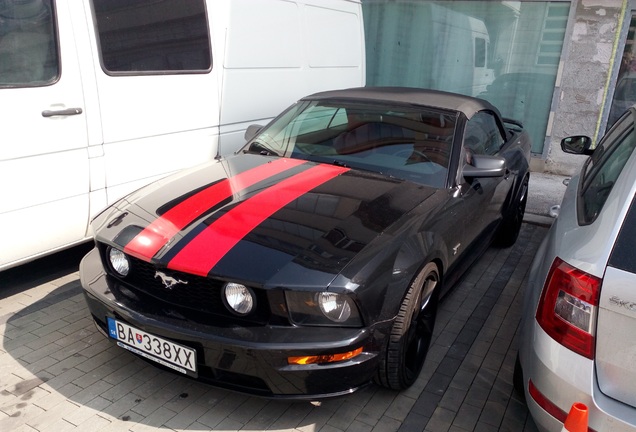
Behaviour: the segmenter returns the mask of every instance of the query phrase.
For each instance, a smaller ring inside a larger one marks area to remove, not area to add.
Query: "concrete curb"
[[[551,226],[554,221],[553,217],[549,216],[552,207],[560,204],[566,189],[564,182],[568,177],[549,173],[539,173],[531,172],[528,194],[528,200],[524,217],[524,222],[536,225],[547,227]]]
[[[523,221],[526,223],[546,227],[550,227],[554,221],[554,218],[548,216],[529,213],[525,213]]]

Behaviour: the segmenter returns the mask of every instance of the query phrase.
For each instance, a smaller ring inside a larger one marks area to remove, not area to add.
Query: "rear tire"
[[[393,325],[385,355],[381,358],[376,380],[379,384],[394,390],[402,390],[411,386],[417,379],[424,363],[432,337],[437,309],[438,298],[439,272],[435,263],[428,263],[420,272],[411,284],[402,302],[396,319]]]
[[[529,178],[527,175],[524,179],[519,191],[517,200],[510,209],[506,219],[504,219],[498,230],[495,242],[498,245],[502,247],[509,247],[515,244],[521,229],[526,207],[528,195],[528,186]]]
[[[517,354],[516,359],[513,376],[513,383],[514,389],[523,402],[525,400],[525,393],[523,373],[522,368],[520,362],[519,354]]]

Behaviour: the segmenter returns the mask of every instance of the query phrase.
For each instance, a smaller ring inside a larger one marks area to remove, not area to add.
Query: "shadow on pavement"
[[[399,393],[371,386],[350,396],[319,402],[279,401],[253,397],[212,387],[160,369],[117,347],[96,330],[86,306],[76,270],[85,250],[65,251],[61,256],[52,257],[0,274],[9,284],[2,288],[2,299],[47,283],[55,283],[58,278],[67,281],[35,301],[0,320],[5,326],[0,353],[0,371],[3,377],[0,386],[0,430],[7,431],[26,426],[41,431],[56,431],[55,418],[74,425],[80,430],[89,420],[92,427],[100,422],[128,430],[125,423],[135,430],[135,424],[165,429],[208,430],[212,429],[237,430],[291,429],[323,426],[328,421],[342,428],[354,417],[366,410],[369,401],[376,401],[368,417],[378,419]]]
[[[6,298],[19,292],[24,291],[54,280],[78,270],[79,264],[84,255],[88,253],[93,246],[93,242],[87,242],[64,251],[48,256],[36,260],[4,271],[0,271],[0,300]]]
[[[0,355],[0,430],[31,430],[59,432],[62,426],[76,430],[244,430],[361,431],[382,430],[403,432],[427,430],[503,430],[536,431],[525,405],[513,392],[512,381],[522,291],[530,262],[547,228],[524,224],[519,241],[510,249],[491,248],[473,266],[462,280],[441,303],[432,345],[423,370],[414,386],[402,393],[371,386],[349,396],[313,403],[261,399],[212,387],[160,369],[117,347],[96,330],[86,306],[77,274],[77,266],[88,247],[65,252],[0,274],[0,330],[4,328]]]

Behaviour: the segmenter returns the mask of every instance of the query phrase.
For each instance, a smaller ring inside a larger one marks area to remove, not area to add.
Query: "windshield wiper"
[[[338,166],[348,168],[350,168],[350,166],[343,162],[338,160],[333,160],[332,164]]]
[[[259,154],[265,156],[275,156],[280,157],[280,155],[268,146],[261,142],[255,141],[249,147],[246,151],[250,153]]]

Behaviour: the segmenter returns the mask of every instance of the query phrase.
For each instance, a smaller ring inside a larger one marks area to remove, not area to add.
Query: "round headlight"
[[[224,288],[224,294],[225,302],[231,311],[240,315],[248,315],[254,308],[256,301],[253,292],[247,287],[241,284],[233,283],[227,283]]]
[[[347,321],[351,315],[351,307],[347,300],[346,296],[337,293],[329,292],[322,292],[317,294],[317,302],[319,305],[320,309],[325,316],[336,323],[341,323]]]
[[[130,264],[127,257],[121,250],[111,247],[108,251],[109,258],[112,269],[119,275],[123,277],[127,276],[129,272],[130,268]]]

